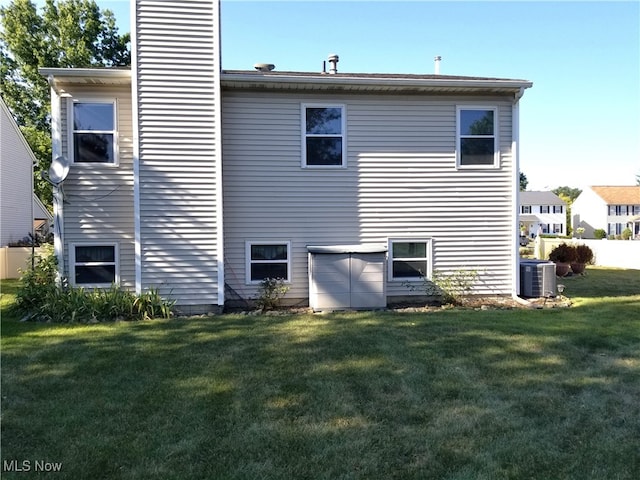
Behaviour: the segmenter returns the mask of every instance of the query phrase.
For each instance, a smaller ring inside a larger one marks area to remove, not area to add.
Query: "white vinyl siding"
[[[511,156],[512,100],[498,97],[489,99],[495,107],[500,156],[499,169],[456,169],[456,107],[460,98],[439,96],[432,97],[379,95],[327,95],[245,92],[225,88],[223,106],[224,130],[224,203],[226,282],[243,298],[254,298],[257,289],[245,284],[245,240],[252,238],[275,240],[286,238],[291,240],[291,287],[287,298],[308,299],[307,245],[365,244],[386,244],[389,238],[424,237],[433,238],[433,269],[451,271],[466,267],[477,269],[481,278],[476,293],[489,294],[510,294],[512,286],[512,250],[516,229],[512,213],[516,207],[512,196],[513,162]],[[300,140],[301,104],[324,104],[328,102],[345,105],[348,134],[347,169],[300,169],[301,144]],[[387,295],[407,295],[411,293],[399,281],[387,284]],[[464,104],[486,105],[487,98],[467,98]]]
[[[134,57],[134,88],[138,126],[138,165],[139,182],[137,189],[139,251],[138,255],[139,289],[157,287],[162,295],[176,299],[178,306],[220,305],[223,300],[222,284],[219,280],[222,265],[221,220],[219,109],[219,2],[199,0],[165,1],[137,0],[135,11],[135,34],[137,41]]]
[[[103,163],[81,164],[73,164],[64,183],[64,258],[71,259],[70,244],[118,244],[118,253],[119,285],[132,290],[135,284],[133,191],[133,157],[131,103],[131,92],[128,86],[105,86],[97,88],[65,87],[70,97],[62,97],[61,102],[61,127],[63,132],[71,132],[71,105],[75,98],[104,99],[109,102],[115,99],[118,105],[116,123],[115,127],[119,138],[117,156],[119,160],[117,166]],[[62,154],[70,158],[73,144],[69,135],[62,135]],[[63,275],[73,278],[70,262],[65,262]]]

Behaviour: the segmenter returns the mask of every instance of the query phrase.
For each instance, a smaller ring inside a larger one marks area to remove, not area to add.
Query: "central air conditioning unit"
[[[554,297],[556,294],[556,286],[555,263],[542,260],[522,260],[520,264],[520,295],[524,297]]]

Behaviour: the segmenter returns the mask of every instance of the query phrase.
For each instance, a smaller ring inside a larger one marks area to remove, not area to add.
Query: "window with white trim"
[[[388,269],[389,275],[389,280],[403,281],[412,280],[418,280],[431,277],[432,270],[431,247],[431,239],[389,239],[388,259],[389,265]]]
[[[531,206],[521,206],[521,213],[524,214],[531,214],[532,212]]]
[[[546,214],[550,213],[550,206],[548,205],[544,205],[540,206],[540,213],[546,213]]]
[[[498,168],[497,125],[497,107],[457,107],[457,167],[462,168]]]
[[[70,276],[73,285],[89,287],[107,287],[119,283],[118,260],[118,251],[117,244],[72,244],[70,247]]]
[[[556,234],[562,234],[563,232],[563,225],[561,224],[553,224],[553,233]]]
[[[554,205],[553,208],[553,212],[554,214],[559,213],[563,213],[563,206],[561,205]]]
[[[290,242],[246,242],[246,284],[252,284],[259,283],[268,278],[280,278],[289,283],[291,276],[291,247]]]
[[[346,166],[345,117],[345,107],[341,105],[320,105],[302,104],[302,166],[318,168],[340,168]]]
[[[117,164],[116,151],[117,153],[116,110],[115,101],[80,101],[73,101],[72,110],[72,133],[73,159],[74,163],[88,163]]]

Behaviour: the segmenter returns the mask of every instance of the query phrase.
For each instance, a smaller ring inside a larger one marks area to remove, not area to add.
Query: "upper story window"
[[[521,206],[521,213],[524,214],[530,214],[532,213],[531,206]]]
[[[541,207],[540,205],[540,213],[550,213],[550,206],[546,205],[542,205]]]
[[[553,213],[563,213],[563,206],[561,205],[554,205],[553,208]]]
[[[115,101],[74,101],[72,114],[73,134],[73,163],[93,163],[116,164],[116,114]]]
[[[457,166],[463,168],[467,167],[478,168],[493,168],[499,166],[499,158],[497,146],[497,107],[458,107],[457,112]]]
[[[280,278],[287,282],[290,282],[291,254],[290,252],[291,248],[290,242],[246,242],[246,283],[251,284],[258,283],[268,278]]]
[[[303,137],[302,150],[303,154],[302,167],[308,167],[329,168],[346,167],[345,116],[345,107],[341,105],[302,105]]]

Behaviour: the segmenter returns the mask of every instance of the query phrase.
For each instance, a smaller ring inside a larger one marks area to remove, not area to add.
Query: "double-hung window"
[[[563,206],[561,205],[554,205],[553,208],[553,213],[563,213]]]
[[[497,168],[499,164],[499,159],[497,135],[497,107],[457,107],[457,167],[462,168]]]
[[[246,283],[249,284],[259,283],[268,278],[280,278],[289,283],[291,276],[290,272],[291,268],[291,247],[290,242],[246,242]]]
[[[72,108],[72,120],[73,130],[72,137],[74,163],[88,163],[117,164],[117,157],[116,106],[115,101],[97,101],[74,101]]]
[[[531,206],[521,206],[521,213],[524,214],[531,214],[532,211]]]
[[[544,205],[540,206],[540,213],[550,213],[550,206],[548,205]]]
[[[106,287],[119,282],[118,265],[118,251],[117,244],[72,244],[70,247],[70,276],[74,285],[89,287]]]
[[[346,166],[345,117],[345,107],[341,105],[318,105],[302,104],[302,111],[302,166],[318,168],[340,168]]]
[[[402,281],[413,280],[418,280],[431,277],[432,270],[431,251],[431,239],[389,239],[389,281],[398,280]]]

